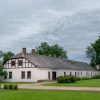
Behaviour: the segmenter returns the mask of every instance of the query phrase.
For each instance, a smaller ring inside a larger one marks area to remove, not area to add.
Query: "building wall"
[[[66,70],[58,69],[60,70],[54,69],[56,70],[50,69],[46,69],[42,68],[44,69],[40,68],[17,68],[15,69],[5,69],[5,72],[6,70],[8,74],[7,79],[2,80],[4,81],[11,82],[36,82],[40,81],[44,80],[42,81],[47,80],[52,80],[52,72],[56,72],[56,77],[63,76],[64,76],[64,72],[66,72],[66,75],[70,75],[70,71],[72,75],[75,75],[75,71],[77,73],[76,76],[83,77],[90,77],[97,74],[100,74],[100,72],[94,71],[82,71],[76,70],[78,71],[74,70]],[[27,79],[27,71],[31,71],[31,79]],[[25,79],[21,79],[21,72],[24,71],[25,71]],[[9,72],[12,72],[12,79],[9,79]],[[50,72],[50,79],[48,79],[48,72]]]
[[[36,67],[34,65],[25,58],[21,58],[17,59],[10,59],[9,62],[8,60],[4,66],[4,68],[8,69],[13,68],[27,68]],[[22,60],[22,64],[23,62],[22,66],[19,66],[18,63],[19,60]],[[11,63],[13,61],[15,61],[15,66],[12,66]]]
[[[7,79],[3,79],[2,81],[13,82],[37,82],[43,80],[52,80],[52,72],[56,72],[56,77],[63,76],[64,76],[64,74],[68,75],[72,74],[70,75],[75,75],[81,77],[90,77],[95,75],[100,74],[100,72],[98,71],[89,71],[77,70],[61,69],[57,69],[41,68],[37,68],[30,62],[26,59],[24,58],[20,58],[18,59],[12,59],[7,62],[4,66],[5,69],[3,70],[7,71],[8,75],[7,74]],[[30,71],[31,71],[31,79],[27,79],[27,72]],[[21,72],[24,71],[25,73],[25,79],[22,79],[21,76]],[[22,60],[23,63],[22,66],[19,66],[18,63],[19,60]],[[9,72],[12,72],[12,79],[9,79]],[[12,66],[11,63],[13,61],[15,61],[15,66]],[[48,73],[50,73],[50,78],[48,77]]]

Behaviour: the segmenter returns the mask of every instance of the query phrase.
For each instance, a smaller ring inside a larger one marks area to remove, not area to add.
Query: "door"
[[[52,80],[56,80],[56,72],[52,72]]]

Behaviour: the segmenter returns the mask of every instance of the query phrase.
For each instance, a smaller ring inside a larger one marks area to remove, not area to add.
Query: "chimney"
[[[22,55],[23,57],[26,53],[26,48],[22,48]]]
[[[99,70],[100,70],[100,65],[96,65],[96,69]]]
[[[31,53],[33,56],[36,52],[35,49],[32,49]]]

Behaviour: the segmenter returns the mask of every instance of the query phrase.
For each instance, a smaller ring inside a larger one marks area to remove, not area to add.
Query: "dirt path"
[[[100,91],[100,87],[72,87],[58,86],[44,86],[40,83],[36,83],[32,84],[20,84],[17,86],[21,89],[36,89],[40,90],[38,89],[49,90],[69,90],[82,91]]]

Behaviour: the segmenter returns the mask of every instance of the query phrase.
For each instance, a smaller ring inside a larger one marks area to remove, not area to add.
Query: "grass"
[[[43,85],[52,86],[65,86],[74,87],[72,86],[79,87],[100,87],[100,79],[93,79],[89,80],[84,80],[78,81],[74,83],[56,83],[58,82],[45,84]]]
[[[18,91],[12,90],[0,90],[0,100],[99,100],[100,98],[100,92],[84,92],[80,91],[82,92],[78,91],[60,91],[54,90],[56,91],[52,90],[16,90]]]

